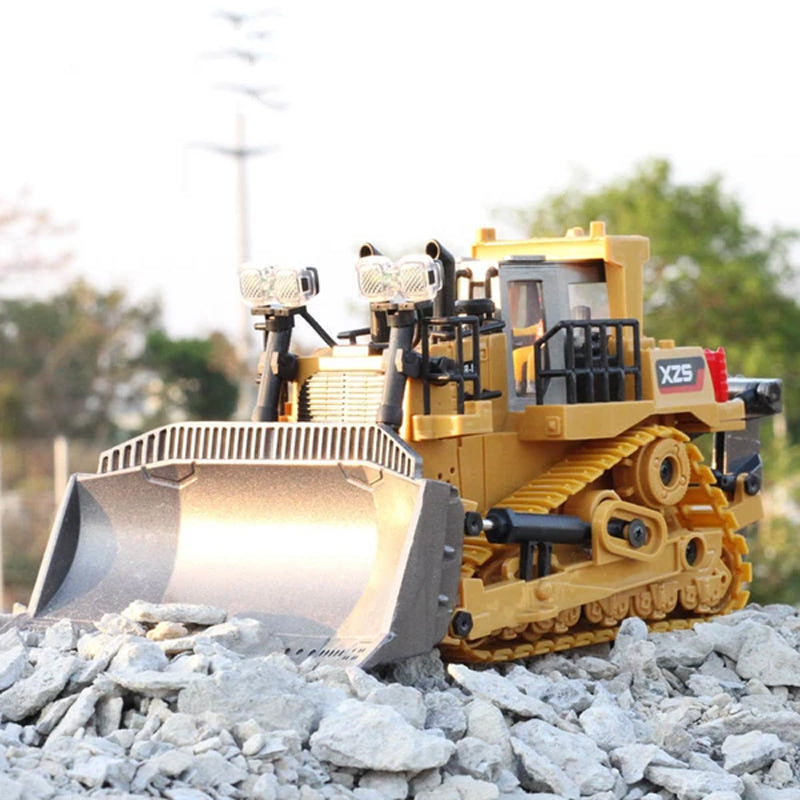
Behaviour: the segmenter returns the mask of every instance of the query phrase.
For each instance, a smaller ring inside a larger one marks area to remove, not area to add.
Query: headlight
[[[442,286],[441,263],[425,255],[408,256],[395,263],[383,256],[374,255],[361,258],[356,265],[360,294],[373,302],[418,302],[433,299]]]
[[[243,299],[247,304],[256,307],[268,306],[288,308],[295,308],[303,306],[318,293],[318,274],[315,268],[309,267],[298,269],[270,267],[262,269],[246,265],[239,270],[240,291]]]
[[[361,257],[356,265],[360,293],[371,301],[388,302],[394,299],[397,292],[396,285],[395,268],[390,259],[380,255]]]
[[[419,302],[433,299],[442,286],[442,271],[441,262],[426,255],[406,256],[397,263],[397,267],[400,284],[400,292],[406,299]]]

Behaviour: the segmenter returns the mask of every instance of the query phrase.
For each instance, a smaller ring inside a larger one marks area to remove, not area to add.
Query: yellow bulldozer
[[[474,662],[509,660],[611,640],[624,617],[639,616],[654,630],[680,628],[745,605],[751,573],[742,529],[761,518],[761,471],[756,420],[780,410],[781,381],[728,377],[724,353],[650,339],[643,332],[643,269],[650,243],[642,236],[608,235],[602,222],[592,222],[588,231],[573,227],[564,237],[502,242],[491,228],[480,231],[470,257],[458,261],[435,239],[421,253],[394,260],[365,243],[355,266],[359,290],[370,303],[370,326],[330,336],[307,311],[319,285],[317,270],[244,267],[239,285],[264,340],[252,422],[184,422],[153,430],[102,453],[97,473],[72,476],[28,608],[33,618],[91,620],[135,601],[209,603],[263,622],[292,655],[374,666],[439,647],[447,659]],[[290,342],[298,318],[310,325],[325,345],[310,355],[296,355]]]

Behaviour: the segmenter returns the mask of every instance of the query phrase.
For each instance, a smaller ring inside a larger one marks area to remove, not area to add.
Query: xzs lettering
[[[656,361],[657,377],[658,385],[661,392],[697,391],[702,389],[705,369],[705,360],[701,357],[689,357],[687,358],[664,359]]]

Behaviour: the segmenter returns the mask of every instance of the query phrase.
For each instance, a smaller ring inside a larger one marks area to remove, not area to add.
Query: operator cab
[[[625,399],[626,375],[631,374],[636,364],[627,362],[617,343],[623,341],[623,329],[634,328],[638,346],[638,323],[632,320],[610,320],[608,292],[604,262],[600,260],[573,262],[547,262],[542,256],[512,255],[500,263],[500,308],[497,313],[506,323],[508,342],[507,368],[509,377],[508,397],[510,410],[519,412],[532,403],[552,405],[582,402],[605,402]]]

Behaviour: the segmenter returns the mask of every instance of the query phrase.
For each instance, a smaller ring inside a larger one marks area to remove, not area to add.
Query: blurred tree
[[[504,211],[532,235],[562,235],[566,228],[596,220],[605,220],[610,233],[637,233],[650,237],[651,257],[645,273],[645,333],[658,339],[675,339],[677,343],[725,347],[730,373],[782,378],[789,437],[783,431],[768,443],[764,451],[766,465],[765,517],[750,544],[754,570],[753,599],[762,602],[797,602],[800,597],[800,560],[794,543],[800,517],[800,445],[790,443],[800,441],[800,363],[795,355],[800,349],[800,307],[795,299],[798,275],[792,268],[790,247],[800,239],[799,231],[776,228],[765,232],[747,221],[741,202],[726,192],[718,175],[698,184],[685,185],[675,182],[669,162],[653,159],[638,166],[631,175],[590,191],[580,184],[549,196],[533,208]]]
[[[116,418],[120,412],[125,385],[132,379],[135,367],[134,358],[143,347],[146,335],[159,320],[160,308],[155,302],[132,306],[121,289],[102,293],[80,279],[54,297],[46,300],[19,298],[0,300],[0,436],[48,437],[58,434],[107,443],[117,432]]]
[[[151,403],[155,408],[148,424],[160,424],[177,419],[228,420],[234,414],[237,404],[239,363],[233,346],[223,334],[214,332],[206,339],[189,338],[171,339],[161,330],[148,333],[142,363],[159,376],[155,383],[157,399],[151,395]]]
[[[0,437],[48,437],[58,434],[105,443],[153,425],[180,419],[229,419],[236,407],[238,362],[232,345],[222,333],[213,333],[206,339],[172,339],[161,329],[159,304],[154,301],[133,306],[122,289],[103,292],[80,280],[48,301],[26,298],[0,299]]]
[[[24,192],[13,201],[0,197],[0,283],[48,270],[52,271],[64,267],[72,257],[65,245],[64,237],[73,231],[73,226],[56,223],[50,212],[33,207],[28,193]]]
[[[782,377],[791,439],[800,441],[800,363],[795,355],[800,349],[800,307],[794,298],[798,280],[790,261],[790,246],[800,238],[800,231],[777,228],[765,232],[747,221],[740,201],[725,191],[718,175],[698,184],[685,185],[675,182],[670,164],[664,160],[650,160],[638,166],[631,175],[590,191],[580,184],[551,195],[532,208],[504,212],[533,235],[562,235],[566,228],[596,220],[606,221],[610,233],[646,235],[651,239],[651,259],[645,274],[645,333],[656,338],[675,339],[678,344],[695,344],[713,348],[725,346],[730,373]]]

